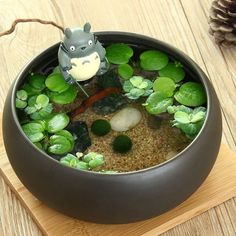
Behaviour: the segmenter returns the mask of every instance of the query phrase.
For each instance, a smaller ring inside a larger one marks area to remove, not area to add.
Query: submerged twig
[[[14,32],[15,28],[18,23],[35,22],[37,22],[43,24],[50,24],[59,29],[64,33],[64,27],[63,27],[52,21],[48,21],[36,18],[31,18],[27,19],[16,19],[12,24],[11,28],[8,30],[1,32],[0,33],[0,37],[4,36],[5,35],[12,34],[10,33]]]

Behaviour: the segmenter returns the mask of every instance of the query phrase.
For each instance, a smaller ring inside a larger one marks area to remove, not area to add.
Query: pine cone
[[[236,46],[236,0],[214,0],[211,7],[210,12],[210,16],[209,21],[210,29],[209,31],[211,35],[213,35],[216,42],[217,43],[223,46]]]

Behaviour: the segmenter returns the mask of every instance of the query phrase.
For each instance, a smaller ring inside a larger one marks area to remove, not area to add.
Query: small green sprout
[[[95,152],[89,152],[89,153],[83,156],[82,160],[87,163],[88,163],[89,168],[92,169],[96,168],[104,164],[104,159],[103,155],[100,154]]]
[[[123,85],[123,89],[126,93],[125,94],[129,99],[133,99],[133,100],[137,99],[142,96],[142,97],[149,96],[153,91],[152,89],[153,85],[152,81],[151,81],[140,76],[134,76],[127,80],[125,81]]]
[[[82,157],[82,159],[81,161],[80,159],[81,157],[75,156],[72,154],[70,154],[70,153],[60,159],[60,163],[61,163],[67,166],[79,169],[86,170],[92,170],[104,164],[104,159],[103,155],[99,154],[95,152],[90,152]]]

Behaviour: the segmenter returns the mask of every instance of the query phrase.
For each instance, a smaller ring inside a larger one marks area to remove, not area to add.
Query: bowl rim
[[[19,131],[29,145],[42,154],[46,158],[51,162],[61,166],[63,168],[68,168],[72,171],[76,171],[77,173],[81,173],[98,176],[122,176],[143,174],[147,172],[155,170],[171,164],[173,162],[182,157],[184,153],[188,152],[196,143],[206,128],[206,124],[208,121],[209,115],[211,108],[212,99],[210,95],[210,91],[207,82],[211,83],[209,79],[198,65],[186,54],[177,48],[165,42],[155,38],[140,34],[130,32],[120,31],[99,31],[94,33],[95,35],[100,36],[106,36],[110,35],[119,36],[125,36],[147,40],[152,41],[152,42],[172,51],[178,57],[182,57],[191,64],[191,69],[189,70],[194,72],[200,80],[204,87],[207,97],[207,106],[206,117],[202,126],[199,132],[195,138],[180,152],[172,158],[161,163],[150,167],[134,171],[121,172],[115,173],[105,173],[88,170],[84,170],[72,168],[61,164],[59,161],[54,159],[50,155],[43,151],[37,148],[29,139],[23,131],[19,122],[16,111],[15,104],[15,100],[16,92],[22,79],[21,78],[23,73],[25,73],[26,69],[34,64],[33,62],[49,52],[55,47],[59,47],[58,46],[60,42],[54,44],[39,53],[30,60],[20,71],[16,77],[12,88],[11,99],[11,109],[14,121]]]

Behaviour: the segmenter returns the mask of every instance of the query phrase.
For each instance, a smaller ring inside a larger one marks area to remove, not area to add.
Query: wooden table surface
[[[223,116],[223,142],[228,144],[236,152],[236,118],[235,114],[236,108],[236,48],[227,49],[218,47],[208,34],[208,17],[211,0],[84,0],[29,0],[0,0],[0,31],[9,29],[13,21],[18,18],[37,18],[54,21],[65,27],[82,26],[87,20],[91,23],[93,31],[114,30],[135,32],[157,38],[173,45],[183,51],[199,64],[212,81],[221,103]],[[59,41],[63,35],[58,29],[48,25],[42,25],[38,23],[25,23],[18,25],[15,32],[10,35],[0,38],[0,112],[2,112],[5,98],[9,87],[19,71],[27,61],[49,46]],[[170,230],[162,235],[168,236],[199,235],[213,236],[217,235],[236,235],[236,198],[234,198]],[[31,218],[0,176],[0,235],[6,236],[21,235],[37,236],[42,234]]]

